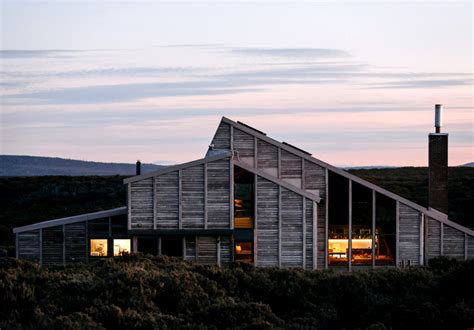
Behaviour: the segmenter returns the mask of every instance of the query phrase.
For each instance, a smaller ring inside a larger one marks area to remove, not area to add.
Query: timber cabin
[[[448,256],[463,259],[474,258],[474,231],[449,220],[447,215],[447,134],[441,133],[441,106],[436,105],[436,133],[429,134],[429,208],[423,207],[349,173],[312,157],[310,153],[284,142],[278,142],[262,132],[242,123],[222,118],[205,158],[124,179],[128,189],[128,205],[120,208],[42,222],[13,229],[16,236],[16,256],[46,265],[86,262],[103,257],[119,256],[126,252],[139,252],[156,255],[179,256],[198,263],[223,265],[233,261],[248,262],[261,267],[296,267],[308,269],[334,268],[351,270],[356,269],[426,264],[429,259],[438,256]]]

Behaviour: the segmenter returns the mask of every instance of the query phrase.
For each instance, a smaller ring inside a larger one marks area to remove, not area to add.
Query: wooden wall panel
[[[182,170],[182,228],[197,228],[204,229],[204,165],[193,166]]]
[[[277,147],[266,142],[258,138],[257,143],[257,167],[261,169],[267,173],[275,177],[278,177],[278,149]]]
[[[18,257],[24,259],[36,262],[40,262],[40,230],[32,230],[29,231],[18,233]]]
[[[319,195],[323,200],[326,196],[325,191],[325,169],[322,167],[305,159],[304,164],[304,189],[312,191],[313,190],[319,190]]]
[[[302,176],[302,158],[293,154],[282,149],[281,152],[281,159],[280,178],[287,182],[292,184],[296,187],[301,188]]]
[[[230,150],[230,124],[221,123],[220,124],[217,130],[211,143],[214,145],[214,149],[225,149]]]
[[[156,177],[156,225],[157,229],[178,229],[179,225],[179,188],[178,171],[174,171],[166,174],[160,175]]]
[[[416,210],[400,202],[399,217],[399,250],[400,262],[405,261],[405,263],[410,262],[411,265],[419,265],[420,257],[420,220],[421,214]]]
[[[445,256],[452,257],[463,260],[465,251],[465,237],[464,233],[453,228],[447,225],[444,225],[443,234],[443,255]]]
[[[185,248],[186,246],[185,255],[185,260],[190,261],[196,261],[196,238],[195,236],[185,237]]]
[[[42,228],[42,265],[63,264],[63,226],[54,226],[56,227]]]
[[[325,269],[326,247],[327,242],[326,239],[326,207],[324,202],[317,204],[317,262],[317,269]]]
[[[220,259],[221,265],[225,265],[229,264],[232,260],[232,252],[231,241],[230,237],[226,236],[220,236]]]
[[[112,231],[112,235],[126,235],[128,234],[127,225],[127,216],[125,215],[118,215],[120,216],[115,216],[110,219],[112,219],[111,226]]]
[[[254,167],[255,145],[255,138],[251,135],[240,130],[233,128],[233,146],[236,157],[241,161]]]
[[[257,266],[265,267],[274,266],[278,266],[278,259],[279,253],[278,249],[279,225],[279,208],[278,204],[279,200],[279,189],[277,184],[257,176],[257,238]]]
[[[65,241],[66,263],[87,262],[87,247],[86,228],[87,222],[79,222],[65,225]]]
[[[437,257],[441,255],[441,223],[428,217],[425,217],[425,260],[428,260],[432,258]]]
[[[131,213],[131,229],[153,229],[153,178],[149,178],[145,179],[131,183],[130,201]]]
[[[224,228],[230,228],[230,159],[225,159],[207,163],[207,184],[208,196],[207,200],[208,226],[209,229]]]
[[[305,247],[306,251],[305,266],[306,269],[313,269],[313,220],[314,222],[313,215],[313,201],[309,199],[306,199],[305,204],[305,220],[306,228]]]
[[[281,244],[281,263],[282,267],[302,267],[303,263],[303,212],[302,208],[303,202],[303,197],[289,190],[282,188],[281,193],[282,231],[281,235],[282,239]]]
[[[468,254],[467,258],[469,259],[473,259],[474,257],[474,236],[469,236],[468,234]]]
[[[197,239],[198,259],[198,263],[203,264],[217,264],[217,238],[213,236],[198,236]]]

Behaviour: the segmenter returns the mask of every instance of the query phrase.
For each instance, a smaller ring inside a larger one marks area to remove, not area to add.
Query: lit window
[[[125,253],[130,253],[131,249],[131,240],[129,239],[114,239],[114,256],[121,256]]]
[[[91,239],[90,242],[90,256],[95,257],[103,257],[107,256],[108,249],[107,248],[107,239]]]
[[[238,261],[252,263],[253,261],[253,243],[251,242],[235,242],[235,260]]]

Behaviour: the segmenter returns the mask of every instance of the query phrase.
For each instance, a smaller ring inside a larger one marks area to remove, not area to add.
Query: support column
[[[306,197],[302,196],[303,201],[302,206],[303,211],[302,216],[302,233],[303,237],[302,252],[302,259],[303,257],[302,264],[304,270],[306,267]]]
[[[420,249],[419,253],[420,253],[419,263],[420,265],[424,265],[424,232],[425,216],[422,212],[421,214],[420,219],[420,242]]]
[[[396,266],[399,267],[400,258],[399,253],[399,213],[400,204],[398,200],[396,202]]]
[[[349,207],[348,213],[349,213],[348,219],[349,223],[349,232],[348,251],[348,261],[349,271],[352,271],[352,180],[349,180]]]
[[[318,255],[318,208],[317,210],[318,205],[315,201],[312,202],[313,206],[313,269],[317,269]]]
[[[282,262],[281,261],[281,252],[282,241],[281,243],[282,237],[282,223],[281,204],[281,187],[279,184],[278,189],[279,189],[278,196],[278,265],[281,269]]]

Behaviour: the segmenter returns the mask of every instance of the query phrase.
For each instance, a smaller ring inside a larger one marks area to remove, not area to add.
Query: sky
[[[357,1],[309,2],[229,2],[170,2],[54,1],[0,1],[0,154],[48,156],[107,162],[151,162],[164,165],[185,162],[203,157],[222,116],[254,126],[277,140],[286,141],[310,152],[317,158],[337,166],[389,165],[394,166],[427,166],[428,134],[434,131],[434,105],[441,102],[445,108],[443,132],[449,132],[449,165],[454,166],[474,161],[473,2],[446,1],[442,2],[363,2]]]

